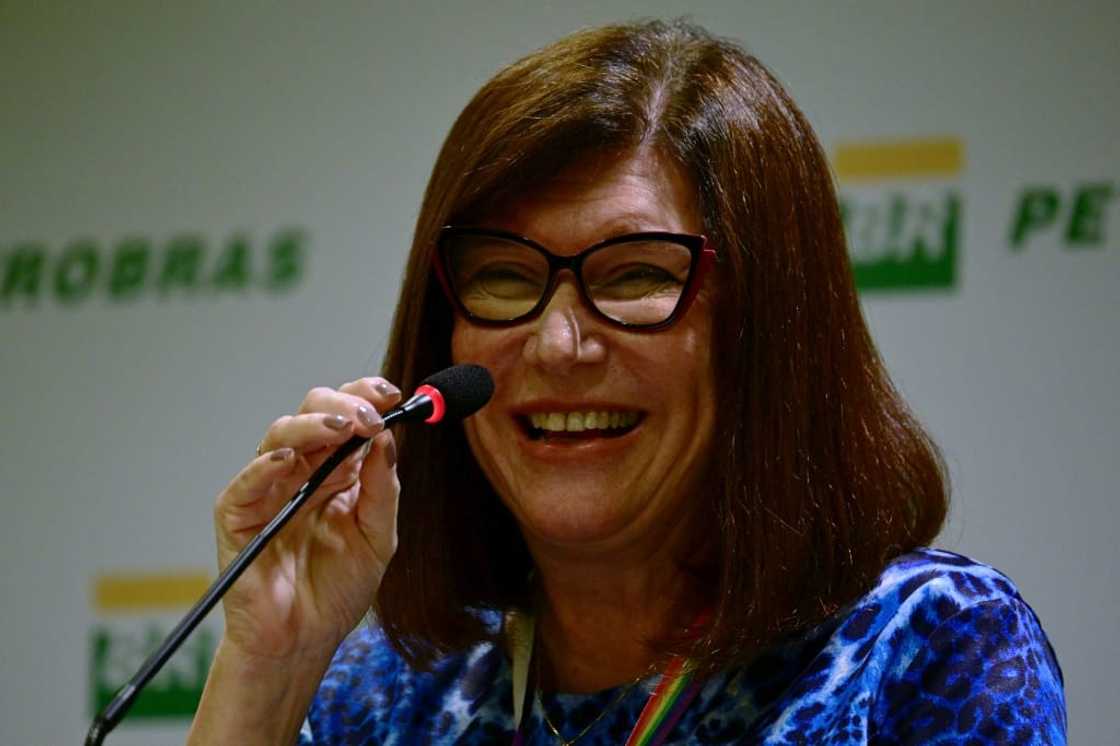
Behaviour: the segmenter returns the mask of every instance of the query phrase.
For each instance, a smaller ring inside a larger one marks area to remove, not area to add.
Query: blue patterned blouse
[[[1037,618],[1006,575],[948,551],[922,549],[896,559],[884,570],[876,587],[848,609],[802,638],[767,653],[746,668],[730,670],[708,680],[668,738],[672,744],[1066,744],[1066,718],[1061,669]],[[299,744],[509,744],[513,737],[511,665],[502,648],[487,643],[439,662],[431,672],[415,672],[404,663],[377,629],[363,628],[353,633],[338,651],[312,705]],[[617,700],[619,688],[590,694],[547,694],[535,703],[524,724],[525,744],[558,744],[540,716],[542,706],[565,738],[573,738]],[[657,679],[653,677],[624,696],[578,742],[588,746],[624,743]]]

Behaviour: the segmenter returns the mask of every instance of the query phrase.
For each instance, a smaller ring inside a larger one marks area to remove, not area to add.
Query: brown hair
[[[384,367],[385,375],[408,389],[431,372],[449,364],[452,312],[432,276],[431,263],[438,230],[542,183],[583,154],[653,145],[685,168],[698,190],[707,234],[716,248],[714,348],[718,389],[722,394],[713,458],[710,535],[719,536],[717,562],[707,573],[712,623],[686,650],[704,672],[745,661],[781,637],[813,626],[869,589],[889,559],[935,538],[944,520],[948,502],[940,455],[893,389],[863,321],[848,262],[840,214],[828,164],[806,119],[774,76],[741,48],[688,23],[657,21],[579,31],[510,65],[481,88],[455,122],[441,150],[422,204]],[[530,558],[516,525],[477,466],[460,426],[401,431],[398,471],[403,488],[399,520],[399,547],[378,594],[375,610],[390,640],[418,666],[489,636],[476,611],[528,604]]]

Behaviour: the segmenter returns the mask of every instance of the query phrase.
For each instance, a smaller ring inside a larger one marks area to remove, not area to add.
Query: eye
[[[596,279],[589,289],[598,298],[604,300],[617,300],[636,299],[665,294],[678,294],[685,281],[666,268],[656,265],[641,263],[632,263],[612,268],[608,275]]]
[[[618,271],[618,275],[609,281],[615,283],[642,282],[675,282],[679,280],[670,272],[664,268],[653,265],[644,264],[623,268]]]
[[[463,295],[486,296],[497,298],[519,298],[538,294],[542,281],[537,273],[528,267],[511,263],[493,263],[483,265],[473,269],[467,276],[460,278],[458,284]]]
[[[482,268],[475,273],[474,281],[492,281],[496,282],[509,281],[532,281],[523,268],[512,266],[493,266]]]

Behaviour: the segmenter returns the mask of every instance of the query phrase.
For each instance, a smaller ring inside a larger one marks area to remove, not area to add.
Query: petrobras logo
[[[1076,254],[1102,252],[1111,246],[1114,250],[1118,245],[1115,232],[1109,233],[1110,226],[1114,228],[1120,213],[1120,183],[1098,178],[1060,184],[1042,182],[1025,186],[1016,197],[1014,210],[1008,230],[1009,248],[1013,253],[1026,253],[1031,250],[1051,251],[1055,249]]]
[[[187,570],[174,570],[160,573],[115,572],[98,575],[92,581],[92,604],[96,620],[90,631],[89,650],[91,716],[101,710],[136,672],[150,653],[154,651],[182,616],[206,590],[211,580],[207,573]],[[220,633],[220,621],[208,619],[201,624],[138,697],[124,724],[132,720],[190,719],[197,708]]]
[[[114,305],[133,302],[147,297],[161,300],[244,295],[255,292],[274,294],[289,292],[303,280],[308,256],[308,234],[299,228],[284,228],[262,239],[240,231],[222,239],[208,238],[199,233],[185,232],[160,239],[136,234],[109,240],[81,236],[54,248],[41,241],[23,241],[0,247],[0,309],[33,308],[51,300],[63,307],[79,307],[100,298]]]
[[[840,183],[840,202],[856,284],[863,291],[906,291],[951,289],[957,285],[962,233],[962,200],[957,182],[963,168],[965,147],[957,137],[839,143],[834,149],[833,166]]]

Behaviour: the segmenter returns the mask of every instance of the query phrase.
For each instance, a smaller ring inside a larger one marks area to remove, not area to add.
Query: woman
[[[297,413],[273,423],[253,460],[217,499],[219,562],[226,563],[332,449],[355,433],[374,437],[371,448],[347,462],[226,598],[226,629],[192,733],[194,743],[317,743],[667,743],[1064,742],[1065,718],[1060,669],[1033,613],[1004,575],[962,557],[924,548],[941,528],[948,502],[938,454],[889,384],[867,334],[851,279],[829,168],[805,119],[775,79],[753,57],[689,24],[649,23],[596,29],[568,37],[504,69],[476,95],[451,129],[424,198],[382,378],[363,378],[336,389],[312,389]],[[465,360],[484,364],[496,379],[494,401],[461,426],[403,430],[395,436],[381,430],[380,412],[428,373]],[[350,634],[372,602],[373,619]]]

